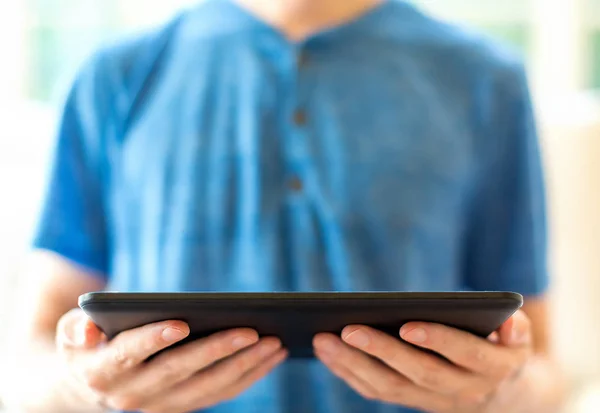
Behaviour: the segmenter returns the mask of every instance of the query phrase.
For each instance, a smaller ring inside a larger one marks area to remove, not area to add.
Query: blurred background
[[[567,412],[597,412],[600,405],[600,0],[417,0],[417,4],[443,18],[464,24],[487,33],[511,45],[522,54],[527,64],[538,117],[546,171],[550,213],[551,239],[550,267],[554,281],[552,295],[554,302],[555,348],[572,384],[573,396]],[[0,189],[3,195],[0,210],[0,332],[11,310],[15,281],[24,258],[39,204],[59,103],[79,65],[100,43],[164,20],[190,4],[194,0],[0,0],[0,48],[2,59],[0,66]]]

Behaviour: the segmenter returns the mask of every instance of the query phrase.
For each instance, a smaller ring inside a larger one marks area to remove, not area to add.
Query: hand
[[[333,334],[321,334],[315,337],[314,344],[316,355],[333,373],[366,398],[436,413],[482,413],[506,411],[506,399],[512,384],[516,381],[532,353],[530,323],[523,312],[518,312],[487,340],[446,326],[427,323],[408,323],[401,328],[400,335],[406,342],[365,326],[349,326],[342,332],[342,340]],[[421,350],[417,347],[437,352],[446,359]]]
[[[92,390],[104,407],[117,410],[178,413],[206,408],[235,397],[269,372],[287,356],[278,339],[270,338],[259,340],[256,332],[248,329],[240,329],[224,332],[160,353],[150,361],[146,362],[149,357],[187,337],[190,329],[184,322],[170,321],[149,325],[122,333],[109,342],[88,317],[81,310],[72,310],[61,319],[57,332],[57,346],[73,375],[87,389]]]

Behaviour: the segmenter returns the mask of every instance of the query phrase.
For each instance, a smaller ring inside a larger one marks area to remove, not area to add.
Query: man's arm
[[[76,308],[79,295],[89,292],[104,290],[105,284],[103,278],[48,252],[37,251],[32,254],[26,270],[21,279],[17,302],[10,330],[8,351],[5,352],[6,359],[1,363],[5,368],[0,369],[0,397],[8,408],[21,412],[41,412],[45,413],[58,412],[89,412],[100,411],[84,388],[68,379],[69,375],[64,370],[55,350],[55,338],[57,325],[60,318],[71,309]]]

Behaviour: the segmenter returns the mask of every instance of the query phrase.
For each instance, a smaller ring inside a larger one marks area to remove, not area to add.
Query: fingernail
[[[184,331],[173,327],[168,327],[163,330],[162,335],[163,339],[168,342],[175,342],[180,340],[186,337],[187,335],[188,334]]]
[[[367,347],[370,342],[369,334],[365,332],[363,328],[359,328],[344,336],[344,340],[348,343],[356,347],[361,348]]]
[[[237,350],[248,347],[254,343],[252,340],[247,337],[243,336],[238,336],[233,339],[231,344],[234,350]]]
[[[427,334],[425,330],[421,328],[416,328],[402,332],[401,333],[401,337],[405,340],[409,342],[416,343],[421,343],[425,342],[427,338]]]

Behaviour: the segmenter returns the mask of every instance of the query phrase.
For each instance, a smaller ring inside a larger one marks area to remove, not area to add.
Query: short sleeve
[[[101,75],[95,61],[88,64],[80,73],[67,98],[62,111],[40,216],[34,236],[33,247],[54,252],[73,262],[104,276],[108,272],[107,263],[107,255],[108,247],[103,176],[103,134],[106,128],[99,120],[103,118],[107,122],[106,114],[101,113],[101,103],[105,98],[99,94]]]
[[[467,217],[467,235],[465,275],[467,288],[482,291],[513,291],[528,296],[543,294],[548,287],[547,256],[547,235],[545,191],[538,134],[524,68],[520,65],[497,77],[490,88],[491,98],[480,105],[483,116],[483,128],[477,138],[483,142],[479,147],[477,177],[470,210]]]

